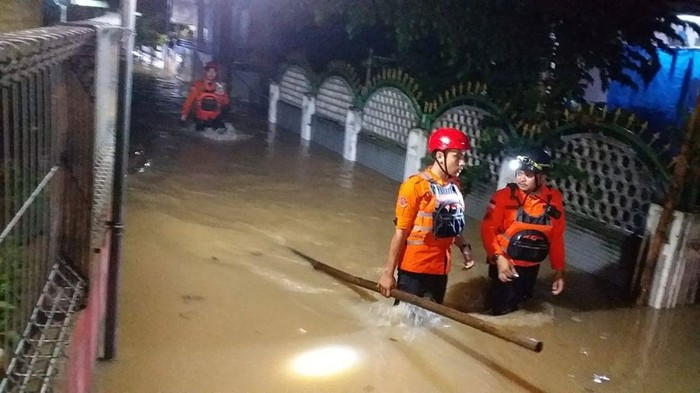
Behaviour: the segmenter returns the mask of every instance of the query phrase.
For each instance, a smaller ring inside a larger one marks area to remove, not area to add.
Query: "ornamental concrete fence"
[[[604,108],[589,106],[578,112],[566,113],[561,121],[545,125],[510,125],[499,104],[489,96],[486,85],[476,83],[463,83],[429,100],[423,98],[420,89],[410,76],[399,70],[384,70],[363,87],[350,67],[337,64],[331,65],[326,73],[318,75],[298,65],[285,65],[270,85],[269,121],[280,129],[299,134],[301,140],[313,142],[343,156],[345,160],[357,162],[398,182],[421,170],[429,133],[438,127],[449,126],[463,130],[473,145],[467,153],[467,165],[484,167],[486,175],[465,196],[467,215],[481,220],[491,194],[496,191],[503,164],[508,160],[504,153],[488,153],[482,150],[482,140],[486,135],[485,119],[489,119],[490,131],[496,130],[499,139],[507,140],[515,135],[528,135],[556,147],[555,157],[562,157],[588,175],[583,181],[568,175],[551,181],[562,191],[569,220],[565,236],[569,265],[602,278],[625,291],[630,287],[649,230],[647,220],[652,202],[664,195],[670,178],[666,151],[670,148],[655,145],[659,135],[649,135],[646,125],[618,112],[609,112]],[[685,285],[692,294],[697,292],[697,281]],[[693,297],[690,293],[679,302],[686,303]]]

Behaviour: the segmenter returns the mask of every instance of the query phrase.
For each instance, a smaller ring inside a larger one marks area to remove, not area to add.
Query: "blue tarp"
[[[635,112],[648,121],[652,130],[663,130],[671,126],[680,127],[684,125],[688,115],[694,107],[700,85],[700,49],[677,49],[671,54],[659,51],[661,68],[649,85],[645,85],[642,79],[637,74],[631,77],[639,86],[638,91],[615,82],[611,83],[607,96],[608,106],[613,109],[620,108]]]

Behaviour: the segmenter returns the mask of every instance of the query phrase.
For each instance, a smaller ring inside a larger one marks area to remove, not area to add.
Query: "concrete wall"
[[[302,112],[314,113],[305,108],[298,96],[305,94],[305,100],[316,99],[315,107],[319,107],[319,101],[325,98],[326,106],[339,101],[333,108],[347,111],[346,123],[343,128],[337,119],[331,120],[315,112],[311,118],[311,131],[301,136],[336,152],[342,153],[345,159],[359,163],[399,182],[422,168],[418,163],[425,153],[425,143],[419,143],[418,139],[426,139],[426,132],[418,127],[411,128],[407,134],[403,128],[410,127],[415,121],[408,115],[402,115],[411,108],[401,98],[401,92],[387,91],[395,94],[377,102],[369,110],[367,101],[361,108],[351,108],[346,101],[341,100],[344,96],[333,90],[323,94],[312,92],[303,70],[297,70],[293,73],[286,72],[280,83],[271,85],[280,93],[270,99],[270,111],[277,113],[277,125],[298,134],[301,127]],[[628,221],[603,220],[607,210],[616,210],[615,217],[619,216],[619,209],[627,208],[630,203],[615,202],[606,197],[603,201],[596,200],[593,212],[577,209],[577,204],[588,206],[587,201],[580,198],[566,200],[568,217],[565,235],[568,265],[600,278],[617,287],[621,296],[630,290],[636,264],[643,246],[640,231],[624,223]],[[467,215],[478,220],[482,219],[491,196],[497,189],[496,181],[483,181],[473,185],[473,189],[465,197]],[[601,157],[612,151],[616,157],[633,157],[628,161],[636,163],[637,155],[627,153],[615,143],[606,140],[600,141],[601,136],[578,135],[570,136],[574,156],[578,148],[593,149],[597,146],[602,150]],[[627,196],[625,201],[630,202],[631,198],[644,199],[636,193],[649,190],[649,182],[635,180],[640,168],[627,166],[623,168],[634,174],[620,179],[607,173],[600,173],[599,177],[604,180],[633,183],[630,190],[622,188]],[[468,127],[475,127],[476,122],[463,120],[477,118],[478,113],[471,108],[462,109],[449,119],[453,123],[465,123]],[[504,183],[506,177],[512,177],[512,170],[506,168],[508,159],[489,161],[489,165],[499,167],[495,177],[502,177],[498,184]],[[574,183],[558,187],[565,195],[580,191]],[[600,164],[616,166],[619,160]],[[378,130],[368,129],[368,125],[374,126]],[[286,97],[284,102],[279,96]],[[587,141],[587,136],[594,141]]]
[[[301,109],[283,101],[279,101],[278,106],[278,118],[277,123],[278,127],[287,131],[297,134],[299,134],[301,125]]]
[[[338,123],[332,120],[327,119],[321,116],[315,116],[312,118],[313,142],[318,144],[340,155],[343,154],[344,145],[345,129],[344,125]]]
[[[396,181],[404,181],[404,170],[406,150],[402,147],[388,141],[384,141],[366,132],[360,132],[357,148],[357,162],[378,172]]]
[[[109,232],[105,235],[104,244],[94,256],[89,277],[90,285],[86,309],[82,310],[76,320],[68,353],[66,364],[64,383],[60,388],[67,393],[87,393],[95,391],[91,387],[94,383],[95,361],[99,355],[99,351],[105,311],[106,292],[109,261],[110,238],[111,234]]]
[[[111,232],[106,225],[111,219],[112,184],[114,169],[114,154],[117,116],[119,60],[122,31],[119,27],[97,27],[97,43],[95,49],[95,79],[93,80],[95,91],[100,93],[95,95],[94,128],[94,144],[93,170],[97,173],[93,183],[92,224],[92,234],[90,249],[96,250],[88,266],[89,289],[86,309],[82,310],[77,318],[68,351],[69,355],[66,361],[66,377],[64,391],[71,393],[90,393],[94,376],[95,362],[101,350],[106,301],[107,274],[109,266],[110,237]]]

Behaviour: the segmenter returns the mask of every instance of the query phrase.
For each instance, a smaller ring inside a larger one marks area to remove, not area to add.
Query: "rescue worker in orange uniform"
[[[387,262],[378,282],[378,288],[383,295],[388,297],[393,287],[421,297],[428,298],[440,304],[443,302],[447,285],[447,279],[451,266],[451,247],[454,243],[459,248],[465,268],[471,268],[474,264],[471,252],[471,247],[461,235],[465,225],[464,210],[464,202],[457,177],[465,165],[465,154],[469,147],[468,137],[461,131],[453,128],[439,128],[432,133],[428,142],[428,150],[434,161],[426,170],[412,176],[401,184],[396,205],[395,231],[390,243]],[[398,267],[397,279],[393,276]]]
[[[222,117],[229,104],[229,97],[222,84],[217,81],[218,64],[214,62],[208,62],[205,66],[205,76],[194,83],[183,105],[181,113],[181,121],[185,122],[193,110],[194,112],[194,119],[197,131],[201,131],[208,127],[219,130],[225,130],[225,126]]]
[[[517,158],[516,183],[511,183],[496,192],[491,199],[481,225],[482,239],[489,263],[489,273],[492,283],[489,301],[493,315],[502,315],[517,310],[520,303],[532,297],[541,262],[548,257],[554,272],[554,278],[550,293],[557,295],[564,290],[565,248],[563,236],[565,228],[565,219],[561,192],[545,184],[546,176],[551,166],[551,155],[543,149],[533,149]]]

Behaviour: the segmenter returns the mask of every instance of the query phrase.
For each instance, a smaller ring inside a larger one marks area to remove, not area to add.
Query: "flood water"
[[[375,293],[346,285],[314,269],[298,252],[372,282],[379,278],[393,230],[391,221],[397,183],[313,144],[306,145],[290,132],[268,130],[265,118],[240,111],[232,117],[239,136],[232,142],[211,141],[184,130],[177,124],[180,89],[168,78],[140,73],[135,78],[135,95],[132,173],[129,179],[124,266],[121,291],[118,360],[99,364],[95,391],[102,393],[362,392],[700,392],[700,308],[696,306],[664,311],[624,306],[605,285],[571,269],[566,293],[556,299],[548,295],[549,271],[543,270],[536,300],[525,310],[501,318],[482,318],[544,341],[544,350],[537,354],[453,321],[404,306],[392,307],[392,302]],[[467,312],[479,310],[487,273],[483,263],[466,272],[455,265],[451,273],[446,303]],[[478,222],[470,221],[466,229],[470,243],[479,245]],[[485,259],[479,246],[476,260]]]

